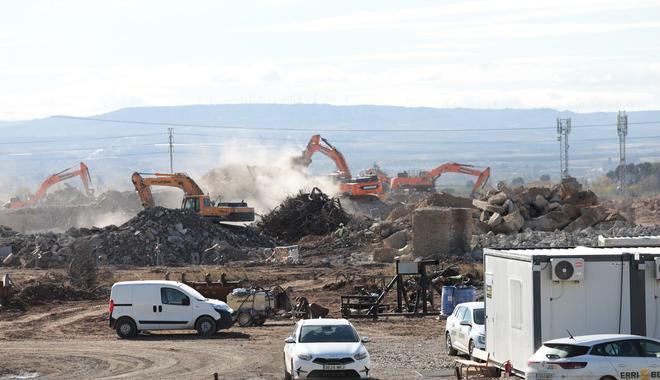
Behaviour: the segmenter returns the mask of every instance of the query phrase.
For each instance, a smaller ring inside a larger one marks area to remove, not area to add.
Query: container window
[[[510,323],[511,327],[518,329],[522,329],[522,320],[523,316],[522,309],[522,281],[514,279],[510,279],[510,295],[509,299],[510,305]]]

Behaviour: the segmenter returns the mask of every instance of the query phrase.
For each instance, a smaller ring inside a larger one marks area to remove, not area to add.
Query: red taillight
[[[557,364],[563,368],[564,369],[580,369],[586,367],[588,363],[586,362],[565,362],[561,363],[554,363],[552,364]]]
[[[109,315],[112,315],[113,310],[115,305],[114,306],[114,301],[111,299],[109,299]]]
[[[538,362],[530,360],[528,360],[527,364],[528,366],[532,366],[533,364],[537,364]]]

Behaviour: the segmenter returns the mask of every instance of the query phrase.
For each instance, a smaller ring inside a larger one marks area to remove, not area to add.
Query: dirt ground
[[[40,305],[28,305],[25,310],[0,310],[0,379],[31,378],[65,379],[80,378],[210,378],[217,372],[222,379],[280,379],[283,373],[282,353],[283,341],[292,332],[294,320],[271,320],[261,327],[242,328],[237,326],[220,332],[212,338],[200,338],[192,331],[170,332],[155,332],[130,340],[120,340],[108,326],[106,300],[92,301],[55,301]],[[383,379],[443,378],[451,375],[452,360],[445,352],[442,335],[445,322],[434,317],[416,318],[391,317],[377,321],[353,321],[359,332],[371,338],[368,348],[372,358],[373,378]],[[337,273],[386,274],[391,268],[360,269],[268,267],[244,268],[235,267],[211,268],[190,267],[171,269],[173,279],[178,279],[178,272],[185,271],[190,279],[210,271],[216,279],[220,272],[247,277],[256,284],[277,284],[294,287],[294,296],[302,295],[329,308],[333,317],[339,316],[339,295],[352,293],[348,289],[328,290],[326,286],[346,277]],[[103,268],[107,282],[132,279],[161,279],[168,269],[162,268],[121,269]],[[42,270],[21,270],[10,273],[16,281],[42,275]]]

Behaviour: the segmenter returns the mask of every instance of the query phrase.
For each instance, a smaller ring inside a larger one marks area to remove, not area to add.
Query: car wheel
[[[291,373],[288,372],[286,366],[286,357],[284,357],[284,380],[292,380],[292,376]],[[292,369],[293,371],[293,367],[291,367]]]
[[[468,350],[468,354],[470,359],[474,361],[475,361],[475,358],[473,356],[474,345],[474,341],[472,340],[469,341]]]
[[[446,336],[446,345],[447,353],[451,356],[455,356],[459,353],[458,352],[455,348],[454,350],[451,340],[450,334],[447,331]]]
[[[250,313],[248,312],[241,312],[238,316],[237,320],[239,325],[242,327],[247,327],[252,325],[253,323],[252,317]]]
[[[611,376],[603,376],[605,377],[601,377],[600,380],[616,380],[616,378]]]
[[[204,316],[199,318],[196,324],[196,330],[200,336],[210,336],[214,335],[217,330],[216,326],[216,322],[212,318],[207,316]]]
[[[127,318],[120,318],[116,323],[116,332],[119,337],[124,339],[133,338],[137,333],[137,329],[135,323],[131,319]]]

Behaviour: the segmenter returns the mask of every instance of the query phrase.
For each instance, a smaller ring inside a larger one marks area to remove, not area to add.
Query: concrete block
[[[472,225],[471,210],[466,208],[444,208],[430,207],[416,210],[413,214],[413,253],[415,257],[435,257],[452,254],[463,254],[469,251],[469,245],[472,233]]]
[[[376,262],[381,262],[390,263],[394,262],[395,258],[398,254],[398,250],[391,248],[375,248],[372,259]]]
[[[383,244],[385,248],[389,248],[400,249],[406,246],[408,239],[408,232],[405,230],[401,230],[391,235],[387,238],[383,240]]]

